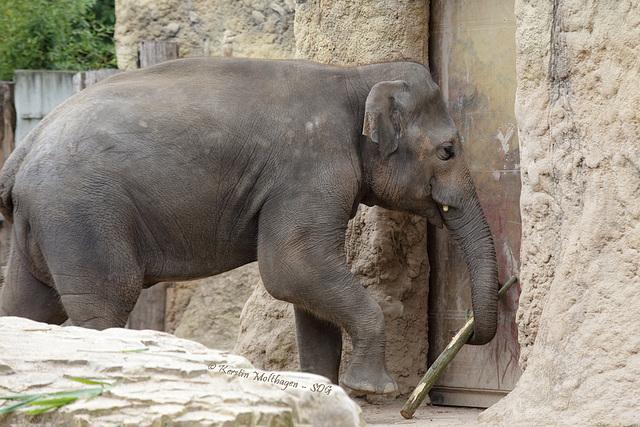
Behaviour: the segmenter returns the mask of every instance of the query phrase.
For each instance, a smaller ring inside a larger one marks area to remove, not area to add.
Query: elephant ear
[[[405,134],[406,130],[400,104],[404,94],[408,94],[408,84],[404,81],[399,80],[395,81],[386,81],[380,82],[373,86],[366,100],[365,109],[365,114],[363,130],[363,135],[367,136],[377,144],[382,158],[385,159],[398,149],[399,142]]]

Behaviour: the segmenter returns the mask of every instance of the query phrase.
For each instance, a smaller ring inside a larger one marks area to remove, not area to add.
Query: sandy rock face
[[[410,60],[427,64],[429,8],[428,2],[404,0],[398,1],[332,0],[298,1],[295,17],[295,40],[298,57],[339,65],[354,64],[364,64],[397,60]]]
[[[232,352],[248,358],[257,367],[268,370],[280,370],[293,371],[300,370],[297,348],[293,305],[277,300],[270,295],[260,281],[247,301],[242,311],[239,321],[240,325],[237,340]]]
[[[640,78],[638,67],[640,28],[640,6],[639,2],[560,0],[553,5],[546,2],[516,1],[518,56],[518,88],[516,110],[519,126],[523,183],[521,200],[522,220],[521,284],[522,288],[518,318],[520,342],[522,347],[521,363],[526,369],[515,390],[506,398],[483,414],[482,422],[529,425],[628,425],[640,423],[638,407],[638,380],[640,376],[640,319],[637,314],[640,303],[640,279],[637,272],[640,255]]]
[[[178,43],[180,57],[205,56],[230,56],[276,58],[284,58],[293,57],[295,50],[293,24],[295,4],[294,0],[274,0],[270,1],[256,0],[235,1],[215,0],[116,0],[116,11],[117,19],[115,33],[117,61],[120,69],[129,70],[136,68],[138,43],[145,40],[162,41],[174,41]]]
[[[258,269],[257,263],[252,263],[231,271],[216,276],[187,283],[191,284],[196,287],[195,293],[191,296],[187,307],[174,333],[178,337],[194,340],[211,348],[223,350],[232,350],[236,342],[240,324],[239,320],[243,307],[257,284],[261,281]]]
[[[0,373],[0,396],[76,390],[91,387],[65,378],[71,376],[117,384],[91,401],[82,399],[61,408],[36,416],[13,413],[0,420],[3,425],[85,425],[100,426],[141,425],[201,425],[216,426],[239,425],[317,425],[354,426],[363,425],[360,408],[338,386],[332,385],[323,377],[295,372],[268,372],[255,370],[245,358],[206,348],[200,344],[160,332],[117,329],[98,331],[81,328],[53,326],[20,318],[4,317],[0,319]]]

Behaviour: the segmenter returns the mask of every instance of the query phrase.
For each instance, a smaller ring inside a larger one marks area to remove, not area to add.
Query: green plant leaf
[[[56,398],[41,400],[34,401],[29,403],[29,405],[36,406],[61,406],[76,401],[79,397],[61,397]]]
[[[108,383],[100,381],[96,381],[78,377],[66,376],[65,377],[65,378],[81,383],[91,385],[99,385],[103,387],[108,386],[113,386],[113,384]]]
[[[0,397],[1,399],[10,400],[23,400],[0,410],[0,415],[4,415],[13,412],[26,406],[44,406],[44,408],[37,408],[24,412],[27,414],[35,415],[67,404],[72,403],[81,397],[87,397],[88,401],[100,395],[109,388],[99,387],[101,388],[91,388],[69,391],[64,391],[48,394],[16,395],[12,396]]]
[[[41,393],[37,394],[23,395],[0,396],[0,399],[9,400],[25,400],[30,399],[33,397],[39,398],[37,397],[45,396]]]
[[[32,402],[36,400],[41,397],[43,396],[41,395],[31,395],[31,397],[23,401],[6,407],[0,410],[0,415],[5,415],[15,411],[29,405]]]
[[[89,401],[90,401],[99,396],[102,394],[102,390],[98,391],[96,389],[96,391],[92,393],[88,396],[86,400]],[[107,390],[109,389],[104,389]]]
[[[25,414],[30,415],[36,415],[46,412],[50,409],[58,408],[58,406],[45,406],[44,408],[31,410],[32,411],[24,411]]]
[[[70,391],[66,391],[54,393],[47,395],[47,397],[55,397],[60,399],[69,398],[77,398],[82,397],[85,395],[97,392],[103,393],[104,389],[102,388],[89,388],[87,389],[82,389]]]
[[[151,350],[148,348],[140,348],[142,349],[127,350],[123,350],[120,352],[125,353],[138,353],[145,352]]]
[[[114,0],[0,0],[0,80],[12,80],[14,69],[52,69],[79,70],[96,69],[116,66],[115,49],[113,39],[115,16]]]

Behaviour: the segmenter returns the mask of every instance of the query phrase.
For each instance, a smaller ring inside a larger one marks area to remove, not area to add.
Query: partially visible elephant
[[[346,387],[367,393],[388,393],[398,389],[385,364],[385,326],[381,308],[347,268],[344,249],[346,227],[360,203],[422,215],[437,226],[446,225],[462,249],[470,272],[475,326],[471,344],[485,344],[494,337],[497,320],[497,265],[492,237],[480,206],[457,130],[436,85],[423,65],[401,62],[342,68],[309,62],[219,58],[181,59],[114,76],[71,97],[46,117],[21,143],[0,171],[1,213],[13,223],[13,242],[0,304],[0,315],[22,316],[56,324],[71,318],[72,324],[96,329],[123,327],[142,289],[163,281],[189,280],[217,274],[257,260],[266,289],[276,298],[294,304],[301,369],[325,375],[337,384],[341,350],[341,327],[351,335],[354,346],[353,357],[341,380]]]

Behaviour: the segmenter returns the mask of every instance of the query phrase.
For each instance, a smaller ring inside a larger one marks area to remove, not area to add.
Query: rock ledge
[[[76,390],[89,387],[66,378],[70,376],[118,384],[91,401],[82,399],[53,411],[34,416],[16,413],[0,418],[1,425],[70,425],[83,426],[138,425],[196,425],[219,426],[255,425],[282,426],[300,425],[327,426],[363,426],[360,407],[348,397],[344,390],[320,376],[295,372],[268,372],[257,370],[243,357],[209,349],[200,344],[162,332],[113,329],[98,331],[75,327],[61,327],[13,317],[2,317],[0,321],[0,396]]]

